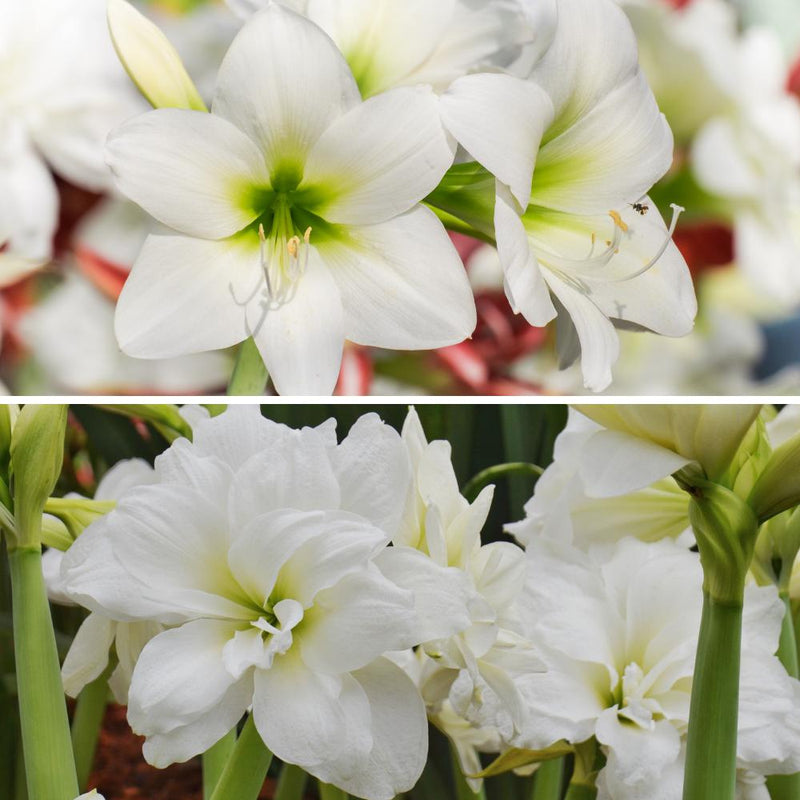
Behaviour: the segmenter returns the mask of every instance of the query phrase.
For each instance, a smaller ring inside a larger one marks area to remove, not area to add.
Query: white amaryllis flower
[[[93,612],[84,620],[71,645],[62,668],[62,679],[65,691],[70,697],[77,697],[86,685],[100,676],[108,666],[110,647],[114,647],[118,662],[108,681],[117,703],[127,704],[129,685],[134,666],[143,647],[151,638],[164,630],[164,626],[153,621],[117,622],[100,613]],[[153,469],[147,462],[140,459],[132,459],[116,463],[102,478],[95,493],[95,500],[115,500],[132,488],[153,483],[157,479]],[[67,593],[61,573],[61,569],[65,553],[52,548],[43,553],[42,566],[49,598],[56,603],[74,604]]]
[[[411,680],[383,654],[407,648],[437,631],[444,636],[468,625],[468,618],[452,612],[453,578],[427,559],[414,559],[412,578],[427,587],[423,599],[400,587],[381,571],[393,565],[393,548],[385,548],[400,519],[410,479],[409,466],[401,440],[372,414],[362,418],[339,446],[333,424],[297,431],[263,419],[257,406],[234,406],[219,417],[195,421],[193,443],[179,439],[156,462],[158,483],[127,492],[114,510],[88,529],[66,555],[61,573],[74,600],[118,620],[152,620],[172,627],[146,644],[134,669],[129,696],[129,720],[134,730],[146,736],[145,757],[159,767],[203,753],[234,726],[250,706],[262,740],[277,756],[359,797],[387,800],[415,785],[427,757],[425,708]],[[394,440],[394,457],[385,445]]]
[[[585,476],[597,467],[590,441],[603,428],[574,409],[570,409],[567,426],[557,437],[554,448],[554,459],[536,483],[534,494],[525,506],[525,520],[504,526],[524,546],[541,537],[568,543],[584,551],[590,547],[611,546],[621,538],[634,537],[643,541],[655,541],[667,537],[677,538],[688,545],[693,542],[688,519],[689,495],[668,475],[643,488],[621,496],[607,497],[591,496]],[[637,461],[637,469],[648,469],[641,464],[645,454]],[[587,463],[585,457],[587,451],[591,462]]]
[[[95,789],[81,795],[75,800],[104,800],[104,797],[100,794]]]
[[[401,527],[394,539],[394,544],[419,550],[442,567],[455,568],[467,576],[473,593],[468,608],[471,626],[455,635],[424,642],[424,650],[432,663],[426,662],[422,681],[427,687],[424,694],[431,716],[437,718],[457,715],[469,727],[498,730],[509,739],[519,727],[526,710],[515,685],[514,675],[538,669],[541,665],[530,645],[523,637],[516,606],[524,582],[524,552],[506,541],[481,545],[480,533],[490,509],[494,486],[485,487],[472,505],[461,495],[451,460],[451,445],[445,441],[427,441],[416,411],[412,407],[405,421],[402,434],[414,471],[414,480]]]
[[[418,203],[435,187],[452,162],[454,146],[442,128],[435,97],[429,89],[406,87],[363,102],[349,67],[330,39],[314,24],[281,6],[271,5],[251,19],[237,35],[219,71],[211,114],[180,109],[159,109],[132,120],[109,137],[108,158],[121,190],[180,235],[149,237],[120,296],[115,328],[123,351],[140,358],[159,358],[228,347],[252,335],[280,393],[319,394],[332,392],[338,374],[344,340],[394,349],[434,348],[463,340],[475,327],[474,302],[459,257],[437,218]]]
[[[25,3],[3,0],[0,4],[0,74],[4,75],[0,88],[0,273],[0,284],[6,284],[51,258],[53,236],[58,220],[58,196],[51,169],[75,184],[99,191],[110,184],[110,176],[103,162],[103,143],[110,129],[131,114],[137,106],[133,94],[125,92],[125,77],[112,48],[106,25],[104,0],[84,0],[73,5],[55,0],[33,0]]]
[[[446,124],[471,155],[498,178],[495,225],[498,248],[505,275],[505,289],[513,309],[537,327],[559,317],[559,352],[564,365],[581,357],[585,386],[599,392],[611,382],[611,368],[620,353],[615,326],[643,328],[668,336],[683,336],[691,330],[697,306],[687,265],[671,240],[677,213],[669,230],[645,193],[671,166],[674,140],[637,63],[636,39],[623,12],[610,0],[559,0],[554,41],[532,70],[529,81],[506,83],[508,112],[498,119],[494,112],[497,91],[490,76],[467,76],[453,85],[446,98]]]
[[[612,554],[588,556],[568,546],[538,541],[528,549],[529,569],[525,610],[529,636],[535,641],[549,669],[526,678],[523,690],[532,710],[528,728],[517,743],[525,747],[542,748],[562,737],[575,744],[596,737],[607,759],[598,779],[598,800],[676,800],[681,797],[683,748],[688,722],[694,659],[702,607],[702,572],[697,555],[669,540],[649,544],[630,539],[620,541]],[[800,764],[800,683],[790,677],[775,656],[784,608],[774,589],[751,586],[746,591],[743,630],[738,749],[738,767],[763,775],[795,772]]]

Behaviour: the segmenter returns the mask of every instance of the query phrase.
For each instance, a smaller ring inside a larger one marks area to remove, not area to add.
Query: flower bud
[[[114,47],[125,69],[144,97],[156,108],[177,108],[207,111],[205,104],[182,62],[180,56],[161,30],[125,0],[108,0],[108,23]]]
[[[42,515],[46,501],[54,488],[62,469],[67,413],[66,405],[27,405],[22,408],[12,432],[10,451],[17,547],[35,547],[41,544]]]
[[[800,434],[797,434],[775,449],[762,471],[749,496],[749,502],[759,519],[763,521],[782,512],[800,505]]]

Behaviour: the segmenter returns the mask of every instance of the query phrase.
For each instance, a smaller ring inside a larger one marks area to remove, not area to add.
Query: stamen
[[[612,210],[608,212],[610,216],[614,222],[615,226],[619,228],[623,232],[628,232],[629,226],[624,221],[618,211]]]
[[[686,209],[673,203],[670,207],[672,208],[673,212],[670,225],[667,234],[658,251],[642,268],[627,276],[614,279],[614,282],[623,282],[631,280],[642,275],[651,269],[659,260],[663,256],[671,241],[679,220],[680,216]]]
[[[267,291],[270,298],[274,296],[270,278],[268,264],[265,251],[267,241],[263,224],[261,223],[258,230],[260,245],[260,260],[265,279],[267,286]]]

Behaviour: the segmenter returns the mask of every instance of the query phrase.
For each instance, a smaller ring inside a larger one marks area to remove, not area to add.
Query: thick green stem
[[[276,789],[274,800],[301,800],[308,778],[307,773],[301,768],[292,764],[284,764],[282,768]]]
[[[240,346],[233,372],[227,390],[228,396],[255,396],[264,394],[269,376],[263,361],[252,337],[244,341]]]
[[[781,597],[785,606],[785,611],[777,655],[791,677],[797,678],[800,671],[798,667],[797,645],[791,603],[787,593],[782,593]],[[782,775],[772,776],[767,779],[767,784],[772,800],[798,800],[800,796],[800,772],[790,775]]]
[[[563,758],[543,762],[536,771],[533,791],[532,796],[532,800],[560,800],[563,786],[564,762]]]
[[[578,782],[574,783],[570,783],[564,800],[594,800],[597,795],[597,789],[595,786],[588,784]]]
[[[486,800],[485,783],[481,783],[481,787],[478,792],[474,792],[467,782],[457,755],[455,748],[451,747],[451,755],[453,775],[455,786],[457,800]]]
[[[705,594],[692,689],[683,796],[683,800],[734,800],[736,785],[736,756],[742,619],[742,604],[718,602],[706,592]]]
[[[56,642],[41,566],[41,549],[36,548],[19,548],[8,552],[12,587],[13,624],[18,696],[29,800],[73,800],[79,794],[65,698],[62,686]]]
[[[204,800],[210,800],[227,763],[233,753],[237,739],[237,732],[234,728],[207,751],[202,756],[203,794]]]
[[[273,755],[266,747],[256,729],[252,714],[245,725],[233,751],[224,768],[210,800],[256,800],[264,783]]]
[[[71,733],[72,743],[79,786],[83,792],[86,788],[93,764],[108,698],[108,678],[113,668],[110,666],[102,675],[84,687],[77,701],[73,718]]]

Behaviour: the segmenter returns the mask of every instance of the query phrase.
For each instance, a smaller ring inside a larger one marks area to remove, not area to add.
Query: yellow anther
[[[311,236],[312,231],[312,227],[309,226],[306,230],[303,237],[306,244],[309,244]]]
[[[296,258],[298,256],[300,241],[299,237],[295,236],[288,240],[287,245],[287,249],[289,253],[292,258]]]
[[[618,227],[624,232],[626,232],[629,230],[629,226],[623,220],[618,212],[614,210],[608,212],[614,223]]]
[[[258,230],[259,240],[263,243],[267,242],[266,241],[265,231],[263,223],[262,222],[259,226]]]

